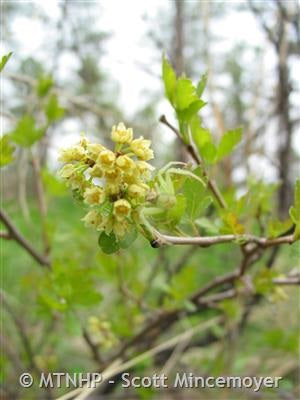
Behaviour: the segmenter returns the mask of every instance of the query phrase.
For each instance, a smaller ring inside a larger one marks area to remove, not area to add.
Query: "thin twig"
[[[8,216],[4,211],[0,209],[0,219],[4,224],[8,230],[8,232],[11,238],[12,238],[17,242],[42,266],[50,267],[50,263],[47,257],[44,256],[37,251],[27,240],[18,230]]]
[[[202,237],[182,237],[166,235],[158,233],[158,237],[156,241],[156,247],[159,247],[161,245],[196,245],[202,247],[207,247],[221,243],[234,242],[246,244],[250,243],[254,243],[263,248],[281,245],[282,244],[291,244],[295,242],[294,235],[289,235],[272,239],[254,236],[249,234],[239,235],[235,235],[231,234],[227,235],[212,236]]]

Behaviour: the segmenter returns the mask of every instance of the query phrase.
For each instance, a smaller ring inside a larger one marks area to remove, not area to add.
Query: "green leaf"
[[[206,73],[202,75],[201,79],[198,84],[197,87],[196,91],[198,96],[201,97],[206,86],[208,75],[207,73]]]
[[[134,226],[124,237],[119,243],[121,248],[125,249],[129,247],[136,239],[138,235],[137,229]]]
[[[213,142],[212,137],[210,130],[203,128],[200,121],[199,117],[195,116],[192,120],[190,124],[192,136],[194,142],[197,148],[200,155],[206,162],[211,163],[215,162],[217,151],[216,147]]]
[[[120,248],[120,243],[118,242],[116,237],[114,233],[110,233],[108,236],[105,232],[102,232],[99,236],[98,243],[104,253],[109,254],[111,254],[119,250]]]
[[[13,53],[11,52],[10,52],[6,55],[2,56],[0,64],[0,73],[3,70],[6,64]]]
[[[176,197],[176,202],[174,206],[168,211],[166,218],[169,223],[170,224],[174,226],[178,225],[185,211],[186,207],[186,199],[183,194],[178,194]]]
[[[174,97],[176,109],[177,110],[181,111],[186,109],[194,102],[198,100],[199,100],[194,86],[193,85],[191,80],[187,78],[183,77],[182,77],[177,80],[177,81],[175,89],[175,99]]]
[[[203,147],[201,153],[201,155],[206,162],[210,164],[212,164],[216,162],[217,149],[213,142],[207,142]]]
[[[10,140],[9,135],[5,135],[1,137],[0,142],[0,167],[2,167],[12,162],[14,159],[13,152],[14,154],[15,147],[11,144]]]
[[[178,116],[180,120],[185,121],[189,121],[197,114],[200,109],[206,105],[206,104],[203,100],[199,99],[190,104],[188,108],[182,111],[178,111]]]
[[[39,97],[44,97],[46,96],[53,85],[54,83],[51,75],[46,75],[40,77],[37,82],[36,91]]]
[[[173,105],[175,87],[176,85],[176,75],[172,67],[168,61],[165,57],[163,57],[162,68],[162,75],[164,83],[166,96]]]
[[[268,294],[274,287],[274,283],[273,283],[272,279],[276,277],[277,273],[274,271],[268,268],[263,268],[265,269],[262,269],[254,276],[253,283],[256,293],[264,295]]]
[[[56,95],[51,95],[53,96],[50,96],[49,100],[45,107],[45,113],[49,122],[52,122],[61,118],[64,114],[64,109],[59,105],[58,100]]]
[[[242,314],[242,306],[239,300],[235,299],[226,299],[219,303],[219,308],[224,311],[224,312],[229,319],[233,321],[239,321]]]
[[[22,117],[18,122],[16,127],[10,136],[13,141],[21,146],[25,147],[29,147],[43,136],[44,130],[40,128],[39,129],[35,127],[35,121],[32,116],[27,114]]]
[[[217,159],[218,161],[222,159],[231,153],[234,148],[240,141],[242,137],[242,130],[243,129],[239,128],[231,131],[227,131],[223,136],[218,147],[217,155]]]
[[[267,236],[271,238],[274,238],[279,236],[290,228],[291,228],[292,224],[292,220],[288,219],[283,221],[277,220],[271,220],[268,222],[267,231]]]
[[[199,218],[195,221],[196,225],[203,229],[207,232],[207,234],[213,235],[217,235],[219,233],[219,229],[217,225],[210,219],[206,217],[203,217]]]
[[[207,195],[206,188],[199,182],[193,179],[187,179],[183,186],[183,193],[186,199],[186,213],[189,218],[194,221],[209,205],[211,202],[211,197]]]

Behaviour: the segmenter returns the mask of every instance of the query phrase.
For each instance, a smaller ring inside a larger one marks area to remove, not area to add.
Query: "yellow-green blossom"
[[[94,161],[96,161],[99,155],[102,151],[106,150],[106,148],[102,145],[98,143],[88,143],[87,146],[87,153],[88,157]]]
[[[135,163],[129,156],[125,155],[122,155],[118,157],[116,161],[117,166],[123,171],[128,174],[131,174],[134,170],[136,166],[135,167]]]
[[[63,166],[63,167],[59,172],[60,177],[64,179],[68,179],[72,176],[73,176],[75,172],[75,168],[74,164],[67,164]]]
[[[136,139],[132,141],[130,145],[131,149],[137,157],[138,157],[142,160],[147,161],[153,158],[154,158],[153,151],[154,150],[150,149],[151,141],[143,138],[143,136],[142,136],[138,139]]]
[[[108,236],[113,232],[118,239],[122,238],[138,221],[137,219],[139,207],[145,203],[151,193],[150,188],[147,184],[151,178],[151,173],[154,168],[146,162],[153,157],[153,152],[150,147],[151,142],[141,137],[133,141],[133,132],[131,128],[126,128],[122,122],[112,128],[111,137],[115,143],[113,151],[98,143],[92,143],[83,135],[78,144],[68,149],[62,150],[60,160],[65,163],[60,172],[60,176],[67,181],[68,186],[72,188],[75,196],[83,200],[90,208],[89,212],[83,218],[85,225],[94,227],[98,232],[105,232]],[[96,207],[102,203],[103,207]]]
[[[87,188],[84,193],[84,201],[86,204],[93,205],[100,204],[104,202],[105,200],[105,193],[103,189],[103,188],[96,186],[88,188]]]
[[[80,161],[84,159],[85,157],[85,150],[82,146],[78,145],[75,146],[71,148],[63,149],[62,149],[60,153],[59,160],[60,161],[69,163],[70,162]]]
[[[127,130],[125,126],[122,122],[117,125],[118,126],[113,126],[111,134],[111,137],[114,142],[124,144],[124,143],[128,143],[129,144],[132,140],[133,136],[133,132],[132,128],[127,128]]]
[[[131,211],[131,207],[130,203],[127,200],[123,199],[119,199],[121,200],[117,200],[114,204],[113,213],[118,220],[122,220],[128,217],[129,217]]]
[[[86,226],[92,226],[96,228],[100,224],[102,220],[101,216],[97,210],[94,209],[90,211],[82,218],[82,221],[84,221]]]
[[[97,164],[104,170],[112,169],[114,165],[116,158],[116,157],[115,153],[109,150],[104,150],[102,151],[101,151],[97,159]]]

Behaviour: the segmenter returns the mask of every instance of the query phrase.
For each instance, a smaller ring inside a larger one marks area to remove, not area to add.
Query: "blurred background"
[[[166,54],[178,75],[184,73],[196,81],[206,72],[209,78],[203,99],[208,103],[202,113],[203,123],[212,130],[218,140],[227,129],[243,126],[243,140],[237,151],[211,172],[227,195],[243,194],[250,178],[260,182],[264,208],[277,210],[282,220],[286,219],[293,196],[293,185],[299,172],[300,136],[299,122],[300,2],[292,0],[239,1],[153,0],[50,1],[1,1],[1,54],[13,53],[1,75],[1,135],[13,134],[18,144],[11,163],[1,170],[2,207],[25,237],[53,261],[53,270],[50,274],[12,240],[1,239],[2,256],[1,271],[3,310],[2,322],[1,399],[35,399],[54,398],[66,390],[40,391],[35,387],[25,390],[16,384],[18,375],[29,368],[35,371],[91,371],[101,369],[122,343],[136,332],[150,316],[182,304],[188,296],[215,276],[232,269],[239,254],[234,246],[227,245],[207,250],[175,249],[152,249],[144,239],[140,239],[120,257],[103,255],[97,247],[97,234],[82,227],[83,208],[72,199],[69,192],[57,178],[59,148],[77,143],[80,132],[85,132],[88,138],[108,145],[112,125],[122,121],[133,128],[135,133],[151,139],[156,156],[153,164],[160,167],[172,160],[186,159],[186,155],[171,131],[158,122],[160,115],[165,114],[175,124],[171,107],[165,99],[161,73],[162,54]],[[209,335],[186,347],[176,367],[194,371],[199,375],[264,375],[285,377],[279,391],[257,394],[227,390],[168,393],[159,393],[144,389],[124,393],[118,385],[95,398],[230,399],[270,398],[295,399],[299,388],[299,299],[296,288],[286,288],[286,300],[278,303],[264,300],[248,314],[239,302],[223,305],[228,318],[221,328],[216,325]],[[299,248],[294,245],[275,254],[273,262],[279,271],[289,271],[299,263]],[[149,360],[139,367],[139,374],[159,369],[167,362],[163,360]],[[172,335],[189,324],[205,320],[214,313],[209,311],[177,326],[167,334]],[[275,202],[269,196],[281,182]],[[237,323],[239,330],[227,335]],[[42,128],[44,136],[35,140]]]

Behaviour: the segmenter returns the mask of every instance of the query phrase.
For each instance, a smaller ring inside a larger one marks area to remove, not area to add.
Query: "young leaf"
[[[164,83],[166,96],[169,100],[172,105],[173,105],[174,94],[176,83],[176,75],[172,67],[168,61],[165,57],[163,57],[162,70],[162,75]]]
[[[242,137],[242,130],[243,129],[239,128],[231,131],[227,131],[223,136],[218,147],[217,155],[217,159],[218,161],[222,159],[231,153],[234,148],[240,141]]]
[[[192,179],[187,179],[183,186],[183,193],[186,198],[186,213],[191,220],[193,220],[199,216],[209,205],[211,202],[210,196],[207,196],[206,188],[199,182]]]
[[[13,141],[21,146],[25,147],[29,147],[43,136],[44,130],[40,128],[39,129],[35,127],[35,120],[31,115],[25,114],[18,122],[16,127],[10,136]]]
[[[39,97],[43,97],[46,96],[53,85],[53,83],[54,83],[52,78],[51,75],[45,75],[40,77],[37,83],[36,90],[37,93]]]
[[[15,148],[11,143],[8,135],[5,135],[1,137],[0,142],[0,167],[2,167],[10,163],[14,160],[14,156],[13,155]]]
[[[280,236],[282,234],[290,228],[291,228],[292,222],[290,219],[288,219],[283,221],[277,220],[270,220],[267,227],[267,233],[268,237],[273,238]]]
[[[64,114],[64,109],[61,107],[60,106],[58,102],[57,96],[53,95],[49,98],[49,100],[45,107],[45,113],[49,122],[52,122],[61,118]]]
[[[196,91],[194,86],[193,85],[191,80],[187,78],[182,77],[177,80],[177,81],[175,89],[175,105],[177,110],[181,111],[186,109],[194,102],[198,100],[198,96],[196,95]]]
[[[203,100],[199,99],[190,104],[187,109],[184,110],[180,112],[180,111],[177,112],[179,119],[183,120],[184,121],[189,121],[197,114],[200,109],[206,105],[206,104]]]
[[[2,56],[0,64],[0,73],[3,70],[6,64],[13,53],[11,52],[10,52],[6,55]]]
[[[183,194],[178,194],[176,197],[176,202],[175,204],[167,213],[166,219],[170,221],[169,223],[174,226],[178,225],[185,211],[186,207],[186,199]]]
[[[213,163],[216,157],[217,151],[216,147],[213,142],[211,133],[209,130],[202,127],[199,117],[195,116],[192,120],[190,124],[191,131],[193,140],[197,148],[199,153],[204,160],[209,163]]]
[[[201,155],[205,161],[211,164],[215,163],[216,160],[217,150],[216,146],[211,142],[206,142],[201,151]]]
[[[110,233],[108,236],[105,232],[102,232],[99,236],[98,243],[104,253],[109,254],[111,254],[119,250],[120,248],[120,243],[118,242],[114,233]]]
[[[201,79],[198,84],[197,87],[196,91],[198,96],[201,97],[206,86],[208,75],[207,73],[206,73],[202,75]]]
[[[224,226],[220,229],[220,233],[225,234],[232,234],[237,235],[245,233],[245,229],[243,225],[239,222],[237,217],[236,216],[236,215],[231,212],[224,214],[222,219],[223,219]]]

